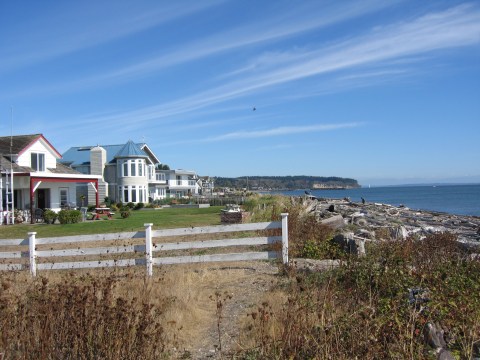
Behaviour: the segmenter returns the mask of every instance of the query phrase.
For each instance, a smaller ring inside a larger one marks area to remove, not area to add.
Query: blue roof
[[[136,157],[136,158],[141,157],[148,157],[146,153],[142,150],[140,148],[137,144],[133,143],[134,142],[130,140],[116,153],[115,158]]]
[[[82,146],[80,147],[72,147],[65,152],[62,156],[61,163],[65,163],[71,165],[71,166],[88,165],[90,164],[90,150],[96,146]],[[131,142],[130,140],[127,144],[111,145],[98,145],[106,150],[106,159],[107,163],[113,163],[116,159],[118,153]],[[135,144],[132,142],[136,146],[136,150],[130,155],[137,154],[136,157],[147,157],[147,155],[144,151],[139,148],[145,144]],[[128,154],[130,146],[124,151]]]

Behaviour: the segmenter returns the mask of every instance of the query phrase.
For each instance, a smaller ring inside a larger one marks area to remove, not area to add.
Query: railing
[[[31,276],[36,276],[38,270],[50,270],[117,267],[145,265],[148,277],[153,275],[153,265],[254,260],[263,260],[281,258],[284,264],[288,264],[288,214],[282,214],[282,221],[201,227],[158,230],[152,230],[152,224],[145,224],[145,231],[60,237],[56,238],[36,238],[36,232],[28,232],[28,239],[0,239],[0,249],[5,248],[9,251],[0,252],[0,270],[19,270],[30,269]],[[234,246],[248,246],[269,245],[278,243],[282,243],[281,252],[269,250],[265,251],[162,257],[161,252],[177,250],[220,248],[226,248]],[[272,229],[281,229],[282,236],[260,236],[215,240],[185,241],[165,243],[160,242],[162,237],[192,236],[206,234],[263,231]],[[94,243],[95,247],[81,247],[81,243]],[[145,244],[133,244],[139,239],[145,239]],[[28,251],[21,251],[21,246],[28,247]],[[46,258],[48,262],[38,261]],[[81,257],[83,261],[75,261]],[[85,261],[86,256],[91,259]]]
[[[194,180],[169,180],[168,182],[168,186],[173,187],[195,187],[196,183]]]

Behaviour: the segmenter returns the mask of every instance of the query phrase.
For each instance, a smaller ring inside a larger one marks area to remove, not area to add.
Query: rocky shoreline
[[[403,206],[394,206],[385,204],[364,202],[360,203],[352,202],[347,198],[340,200],[336,199],[314,198],[303,197],[296,200],[302,202],[306,212],[315,214],[318,220],[337,228],[343,228],[353,233],[354,236],[368,240],[405,239],[412,234],[421,238],[434,233],[448,232],[457,235],[458,240],[466,246],[480,247],[480,217],[458,215],[422,210],[416,210]]]

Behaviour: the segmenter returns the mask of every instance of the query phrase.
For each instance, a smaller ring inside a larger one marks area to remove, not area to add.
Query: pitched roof
[[[61,155],[50,143],[42,134],[32,134],[30,135],[24,135],[6,136],[0,137],[0,154],[6,155],[9,154],[14,154],[19,155],[24,151],[32,144],[37,140],[41,139],[60,159]]]
[[[134,158],[143,157],[148,157],[146,154],[137,144],[133,143],[133,141],[129,140],[117,153],[114,158],[136,157]]]
[[[14,162],[13,163],[7,158],[1,155],[0,160],[0,169],[4,170],[8,170],[12,169],[14,173],[29,173],[36,171],[30,167],[26,166],[20,166]],[[73,174],[71,175],[79,174],[83,174],[75,170],[58,162],[56,164],[56,168],[47,168],[48,172],[58,174]]]
[[[80,172],[62,164],[58,162],[56,164],[56,168],[48,168],[48,169],[51,173],[66,174],[83,174]]]
[[[43,135],[39,134],[33,134],[31,135],[26,135],[6,136],[0,137],[0,154],[10,154],[10,151],[14,154],[19,154],[23,150],[29,145]],[[12,144],[12,149],[10,150],[10,144]]]
[[[3,156],[0,156],[0,168],[2,171],[5,170],[10,170],[10,167],[14,172],[19,173],[28,173],[33,171],[33,169],[29,167],[21,166],[20,166],[14,162],[13,163],[7,158]]]
[[[90,150],[96,146],[81,146],[79,147],[72,147],[69,149],[62,155],[63,159],[59,161],[70,166],[89,165],[90,163]],[[106,150],[106,162],[111,163],[115,162],[118,153],[120,153],[126,144],[119,144],[117,145],[98,145]],[[142,153],[138,156],[144,157],[148,157],[148,152],[141,149],[144,148],[145,144],[134,144]],[[156,161],[157,159],[155,156],[154,158]],[[128,150],[125,151],[128,153]]]

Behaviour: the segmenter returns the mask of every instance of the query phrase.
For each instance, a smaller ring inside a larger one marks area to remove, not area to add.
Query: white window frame
[[[31,155],[31,168],[35,171],[40,172],[44,172],[45,170],[45,153],[37,152],[32,152]],[[33,160],[35,156],[35,167]]]
[[[148,177],[145,166],[145,163],[143,159],[134,159],[132,160],[124,160],[121,164],[122,169],[121,172],[121,176],[124,177]]]

